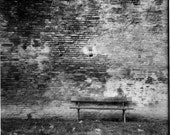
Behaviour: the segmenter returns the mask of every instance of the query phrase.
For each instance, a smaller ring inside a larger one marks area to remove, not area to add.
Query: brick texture
[[[122,83],[124,92],[140,105],[156,104],[162,100],[167,101],[167,22],[166,1],[156,0],[154,2],[150,0],[128,0],[124,1],[120,0],[64,0],[42,0],[31,0],[27,1],[19,0],[13,2],[7,1],[2,1],[3,6],[1,7],[0,18],[1,23],[0,28],[1,59],[2,63],[1,70],[1,86],[2,90],[1,93],[2,105],[35,105],[46,104],[55,101],[69,101],[71,97],[77,95],[98,97],[103,96],[111,96]]]

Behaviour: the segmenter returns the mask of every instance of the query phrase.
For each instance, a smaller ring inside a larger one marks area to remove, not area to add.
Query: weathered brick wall
[[[60,101],[69,101],[72,96],[78,95],[98,97],[103,96],[112,96],[121,83],[122,83],[124,92],[140,105],[156,104],[167,99],[167,23],[166,0],[162,1],[158,0],[153,1],[149,0],[126,1],[116,0],[96,0],[88,1],[84,0],[74,1],[75,0],[67,1],[31,1],[26,3],[21,0],[17,0],[17,4],[12,2],[4,2],[1,11],[1,33],[0,40],[1,45],[2,73],[2,104],[6,105],[17,104],[26,104],[30,105],[34,104],[46,104],[55,100]],[[153,80],[147,81],[149,75]]]

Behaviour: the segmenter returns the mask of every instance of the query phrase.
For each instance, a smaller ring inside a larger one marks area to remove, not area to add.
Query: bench
[[[125,111],[128,110],[133,110],[134,108],[128,106],[132,103],[132,101],[130,97],[117,97],[105,98],[101,98],[97,99],[88,97],[72,97],[71,102],[77,104],[74,106],[70,107],[70,109],[77,109],[78,116],[78,120],[80,120],[80,110],[83,109],[90,109],[107,110],[122,110],[123,114],[122,112],[122,118],[125,124],[126,122],[126,116]],[[92,105],[94,106],[91,106]],[[103,106],[104,105],[106,106]]]

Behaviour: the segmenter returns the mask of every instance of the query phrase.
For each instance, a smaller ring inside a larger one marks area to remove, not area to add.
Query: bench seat
[[[93,109],[106,110],[134,110],[134,108],[126,107],[122,108],[124,107],[117,107],[119,108],[111,107],[83,107],[85,106],[81,107],[83,106],[79,107],[73,106],[75,107],[70,107],[70,109]]]

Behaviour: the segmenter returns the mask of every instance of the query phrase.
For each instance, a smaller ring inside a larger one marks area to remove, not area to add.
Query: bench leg
[[[123,109],[122,112],[123,110],[123,114],[122,115],[124,123],[126,123],[126,116],[125,111],[127,110]]]
[[[80,119],[80,109],[77,109],[78,115],[78,122]]]

